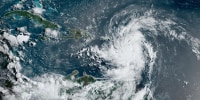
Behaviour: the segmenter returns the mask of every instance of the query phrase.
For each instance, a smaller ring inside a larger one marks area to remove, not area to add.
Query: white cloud
[[[47,37],[56,38],[58,37],[59,31],[50,29],[51,28],[46,28],[45,30],[45,34]]]
[[[16,37],[19,44],[22,44],[24,42],[28,42],[30,37],[29,35],[19,34],[20,35],[16,35],[18,36]]]
[[[32,9],[33,13],[38,14],[42,15],[41,14],[45,11],[45,9],[37,7],[33,8]]]
[[[3,35],[4,38],[8,41],[11,46],[18,46],[18,41],[16,37],[16,36],[10,34],[6,32],[4,32]]]
[[[7,32],[4,32],[3,34],[3,38],[4,38],[8,41],[11,46],[17,46],[23,44],[24,41],[25,43],[29,41],[30,37],[30,33],[28,32],[27,31],[25,27],[21,27],[16,29],[20,32],[17,36],[11,34]]]
[[[20,3],[18,3],[13,6],[15,9],[20,9],[20,11],[23,7],[24,6]]]

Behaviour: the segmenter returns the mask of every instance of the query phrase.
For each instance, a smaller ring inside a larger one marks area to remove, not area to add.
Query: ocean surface
[[[176,0],[0,0],[0,68],[0,99],[5,100],[199,100],[200,98],[200,36],[200,1],[196,0],[182,0],[184,1]],[[45,23],[40,22],[37,18],[21,15],[16,13],[11,16],[5,16],[5,14],[14,11],[23,11],[34,15],[42,19],[58,26],[58,28],[45,27]],[[83,76],[91,76],[94,81],[87,80]],[[77,75],[72,74],[74,70],[78,71]]]

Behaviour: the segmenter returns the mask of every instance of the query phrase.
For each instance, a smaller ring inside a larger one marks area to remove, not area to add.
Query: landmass
[[[95,80],[92,76],[88,75],[85,73],[84,72],[83,76],[79,77],[77,80],[78,83],[83,85],[84,86],[85,86],[91,83],[95,82]]]
[[[89,33],[84,31],[85,30],[75,29],[66,29],[69,34],[67,35],[63,35],[62,38],[70,38],[74,39],[85,38],[90,37]]]
[[[58,29],[59,27],[58,25],[45,19],[41,16],[37,15],[27,11],[22,11],[16,10],[18,11],[11,11],[5,14],[4,17],[8,17],[13,15],[17,15],[23,17],[33,20],[44,26],[45,28]],[[66,38],[68,39],[73,38],[71,39],[76,39],[90,37],[90,36],[86,31],[79,29],[69,29],[71,28],[65,30],[70,34],[65,35],[61,35],[61,39],[66,39]],[[39,37],[41,40],[45,40],[45,36],[41,36]]]
[[[32,20],[36,21],[41,24],[46,28],[51,28],[55,29],[59,28],[57,24],[51,22],[38,15],[36,15],[27,11],[20,11],[16,10],[18,11],[13,11],[9,12],[4,15],[6,17],[13,15],[18,15],[19,16],[28,18]]]
[[[83,86],[85,86],[91,83],[95,82],[95,80],[92,76],[88,75],[86,75],[88,74],[84,72],[83,75],[84,76],[78,77],[75,76],[79,73],[77,70],[74,70],[73,72],[65,77],[65,79],[74,81],[82,85]]]

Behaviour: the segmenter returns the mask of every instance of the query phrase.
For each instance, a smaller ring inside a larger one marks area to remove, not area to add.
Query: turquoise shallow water
[[[41,8],[42,7],[40,3],[39,4],[39,0],[34,0],[33,3],[35,7],[37,7]]]

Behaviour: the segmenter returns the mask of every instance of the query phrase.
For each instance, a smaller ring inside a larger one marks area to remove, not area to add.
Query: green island
[[[5,14],[4,17],[8,17],[13,15],[17,15],[23,17],[33,20],[44,26],[45,28],[58,29],[59,27],[58,25],[47,20],[40,16],[27,11],[21,11],[17,10],[15,11],[11,11]],[[69,38],[76,39],[90,37],[90,34],[89,36],[88,32],[85,31],[80,29],[72,29],[70,28],[65,30],[70,34],[66,35],[61,35],[61,39],[71,39]],[[45,40],[45,36],[40,35],[39,37],[41,40]]]
[[[83,76],[79,77],[77,80],[78,83],[83,85],[84,86],[85,86],[91,83],[95,82],[95,80],[92,76],[88,75],[85,73],[84,72]]]
[[[87,75],[84,71],[83,76],[77,77],[78,73],[79,73],[78,70],[73,70],[75,71],[71,71],[73,72],[71,73],[65,77],[64,76],[64,80],[68,80],[79,83],[80,85],[81,83],[81,86],[77,86],[70,88],[64,91],[68,94],[72,94],[81,89],[82,89],[82,86],[85,86],[91,83],[95,82],[95,80],[92,76],[88,75]]]
[[[92,76],[88,75],[84,72],[83,75],[84,76],[78,77],[75,76],[79,73],[77,70],[74,70],[71,74],[67,75],[64,79],[71,80],[80,84],[83,86],[85,86],[91,83],[95,82],[95,80]]]
[[[85,32],[84,30],[76,29],[66,29],[68,33],[69,31],[69,34],[67,35],[63,35],[62,38],[66,38],[70,39],[70,38],[74,39],[85,38],[90,37],[89,33]]]
[[[41,24],[46,28],[51,28],[55,29],[59,28],[58,25],[49,21],[48,21],[42,17],[38,15],[33,14],[27,11],[20,11],[16,10],[18,11],[13,11],[9,12],[4,15],[6,17],[13,15],[16,15],[28,18],[32,20],[36,21]]]

